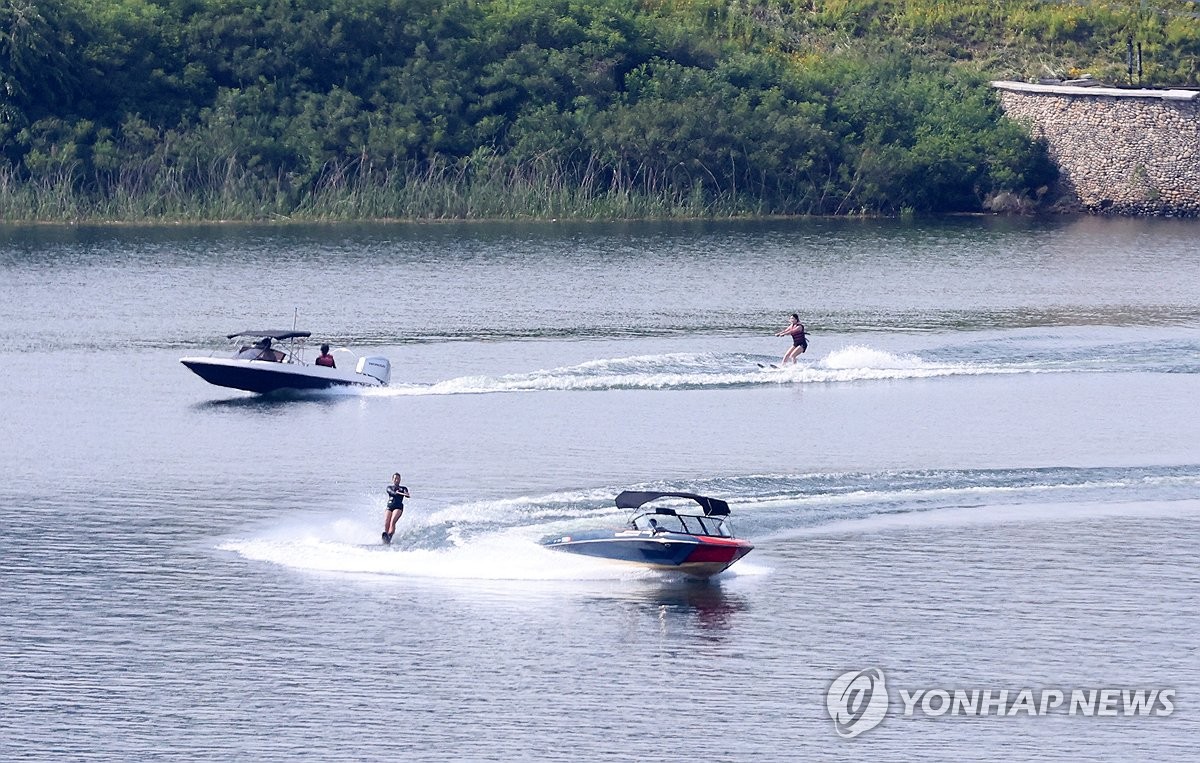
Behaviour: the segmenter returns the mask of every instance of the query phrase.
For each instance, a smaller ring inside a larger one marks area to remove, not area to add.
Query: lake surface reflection
[[[5,524],[0,614],[0,757],[7,759],[310,759],[629,760],[869,758],[1191,757],[1196,736],[1200,489],[1200,286],[1194,221],[967,219],[934,222],[798,221],[715,223],[0,228],[0,337],[8,348],[0,504]],[[757,548],[725,574],[703,583],[556,553],[537,544],[546,535],[622,523],[611,498],[624,488],[697,491],[729,500],[736,530]],[[207,385],[178,364],[179,356],[225,352],[225,333],[297,325],[321,341],[392,359],[394,383],[385,389],[259,398]],[[1170,717],[903,717],[900,689],[1173,688],[1179,699]],[[831,681],[847,671],[878,667],[887,675],[892,710],[882,724],[850,742],[838,738],[825,703]],[[385,483],[398,469],[414,494],[391,547],[380,546]],[[795,310],[809,327],[810,349],[797,366],[773,370],[787,344],[773,335]]]

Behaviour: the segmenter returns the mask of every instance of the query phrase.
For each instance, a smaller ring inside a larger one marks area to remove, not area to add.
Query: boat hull
[[[262,394],[266,394],[282,390],[319,390],[345,386],[383,386],[379,380],[365,374],[320,366],[308,366],[290,363],[277,363],[266,361],[194,357],[181,359],[181,363],[209,383],[219,386]]]
[[[542,542],[547,548],[617,562],[630,563],[657,570],[681,572],[696,577],[709,577],[720,573],[751,551],[753,547],[748,541],[732,538],[700,536],[671,532],[654,533],[634,531],[594,532],[549,539]]]

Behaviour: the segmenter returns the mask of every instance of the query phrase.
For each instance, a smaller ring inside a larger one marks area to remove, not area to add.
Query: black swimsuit
[[[807,341],[805,333],[803,329],[798,333],[792,335],[793,342],[793,346],[798,346],[803,347],[806,351],[807,347]]]
[[[403,512],[404,506],[404,494],[408,489],[404,486],[387,485],[387,491],[389,498],[387,507],[389,511],[396,510]]]

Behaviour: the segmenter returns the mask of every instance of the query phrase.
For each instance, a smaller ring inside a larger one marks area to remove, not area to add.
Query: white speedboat
[[[331,353],[335,362],[334,367],[308,363],[303,359],[304,340],[311,336],[311,331],[243,331],[228,335],[228,339],[238,341],[232,357],[183,357],[180,362],[210,384],[263,394],[284,390],[318,390],[341,386],[386,386],[390,380],[390,361],[380,356],[358,357],[346,348],[338,348]]]

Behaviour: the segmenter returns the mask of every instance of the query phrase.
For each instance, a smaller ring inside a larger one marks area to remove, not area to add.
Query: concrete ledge
[[[1152,98],[1164,100],[1192,101],[1200,97],[1200,91],[1176,89],[1159,90],[1153,89],[1130,89],[1096,86],[1052,85],[1027,83],[1011,81],[991,81],[991,86],[998,89],[1016,92],[1082,96],[1100,96],[1126,98]]]
[[[1028,127],[1032,136],[1045,140],[1049,153],[1060,169],[1055,195],[1063,208],[1077,207],[1098,214],[1200,217],[1200,91],[1185,89],[1129,89],[1071,84],[1036,84],[998,81],[992,83],[1005,114]]]

